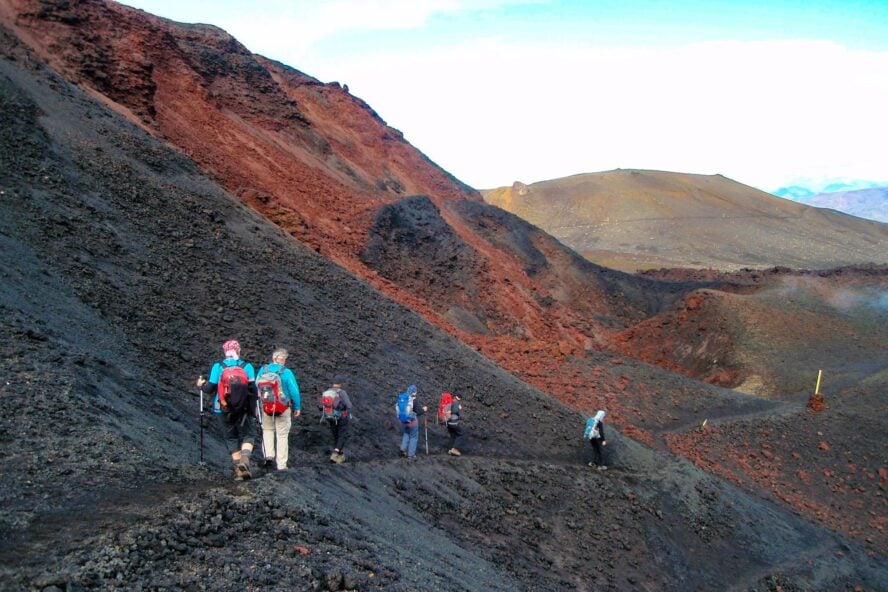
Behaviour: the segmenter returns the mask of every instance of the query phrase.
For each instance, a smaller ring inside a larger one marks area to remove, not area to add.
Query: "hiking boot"
[[[345,462],[345,458],[344,454],[339,453],[341,454],[336,455],[336,454],[331,457],[332,461],[338,464],[341,464]]]
[[[601,465],[597,467],[597,470],[602,471],[604,471],[608,469],[609,468],[605,465]]]
[[[242,474],[237,465],[236,464],[233,468],[233,477],[235,481],[243,481],[244,478]]]
[[[243,479],[251,479],[252,476],[249,457],[247,455],[246,457],[242,455],[242,456],[236,467],[236,468],[240,473]]]
[[[407,452],[404,448],[400,449],[400,456],[403,457],[408,457]]]
[[[457,449],[455,448],[451,448],[448,452],[449,455],[456,456],[461,456],[461,452]]]
[[[262,463],[262,467],[267,469],[272,467],[275,459],[266,457]]]

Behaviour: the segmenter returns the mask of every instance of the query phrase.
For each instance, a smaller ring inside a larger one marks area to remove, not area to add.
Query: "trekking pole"
[[[204,427],[205,421],[204,398],[203,388],[199,387],[200,409],[199,419],[200,427],[200,438],[199,450],[200,452],[199,463],[200,467],[205,465],[204,458]],[[200,379],[204,378],[201,374]]]
[[[261,447],[263,456],[262,461],[263,466],[265,461],[268,458],[266,448],[266,444],[264,435],[265,433],[262,424],[261,404],[257,398],[256,405],[256,410],[257,420],[259,423],[259,428],[262,434],[261,439],[262,444]]]
[[[427,457],[429,454],[428,433],[428,429],[427,412],[424,416],[425,438],[425,446]]]

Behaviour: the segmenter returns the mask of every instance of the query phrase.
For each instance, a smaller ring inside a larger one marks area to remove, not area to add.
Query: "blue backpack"
[[[399,420],[403,423],[408,423],[417,417],[416,413],[414,412],[413,405],[415,397],[412,394],[405,392],[399,395],[397,402],[396,408]]]
[[[587,418],[584,434],[584,439],[594,439],[600,437],[600,433],[598,425],[600,423],[593,417]]]

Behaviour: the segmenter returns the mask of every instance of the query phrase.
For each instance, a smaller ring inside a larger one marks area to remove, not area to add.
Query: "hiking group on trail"
[[[261,367],[257,378],[253,365],[240,358],[240,344],[233,339],[223,343],[224,359],[212,366],[208,379],[198,377],[197,384],[203,394],[215,394],[212,411],[219,415],[226,444],[233,463],[234,479],[239,480],[252,478],[250,460],[257,435],[257,419],[261,422],[262,432],[263,466],[268,467],[276,463],[278,471],[287,471],[289,444],[288,436],[293,417],[299,417],[301,413],[301,396],[295,374],[285,366],[288,355],[286,349],[276,349],[272,355],[272,362]]]
[[[301,416],[302,400],[296,374],[286,366],[288,351],[280,347],[272,353],[272,361],[255,372],[253,365],[241,358],[240,344],[234,340],[227,340],[222,347],[224,358],[211,366],[208,380],[201,375],[196,382],[201,394],[201,431],[204,426],[203,395],[215,395],[212,406],[213,413],[218,415],[227,448],[232,460],[235,480],[249,479],[254,475],[250,462],[258,434],[257,422],[262,428],[261,450],[263,454],[262,467],[288,471],[289,435],[293,419]],[[348,440],[352,403],[345,388],[346,378],[336,374],[329,388],[324,390],[318,402],[321,421],[329,427],[332,439],[330,461],[339,464],[345,462],[345,448]],[[425,416],[429,408],[416,402],[417,386],[411,385],[397,399],[395,410],[402,427],[401,455],[415,461],[419,437],[419,418]],[[460,425],[460,396],[444,393],[439,404],[438,420],[445,424],[450,437],[448,454],[461,456],[458,448],[464,436]],[[428,454],[428,430],[426,418],[426,454]],[[201,460],[203,456],[203,441],[201,432]]]
[[[240,358],[241,347],[236,340],[227,340],[222,347],[224,358],[211,366],[208,380],[198,377],[197,384],[201,394],[201,430],[204,428],[203,395],[215,394],[212,410],[218,415],[227,448],[232,460],[235,481],[253,477],[250,461],[257,436],[257,421],[262,427],[262,467],[288,471],[289,437],[293,419],[301,417],[302,401],[296,374],[286,366],[288,351],[282,348],[274,349],[271,362],[261,366],[257,375],[252,364]],[[329,388],[324,390],[318,402],[321,421],[329,427],[332,439],[330,461],[339,464],[344,463],[353,405],[345,388],[346,378],[336,374]],[[396,399],[394,410],[401,427],[400,455],[414,461],[419,442],[419,420],[423,417],[425,428],[425,449],[428,456],[428,406],[418,402],[418,386],[411,384]],[[446,427],[448,438],[447,454],[461,457],[461,447],[465,437],[462,425],[462,397],[457,393],[443,392],[438,402],[437,421]],[[593,461],[587,465],[605,471],[603,448],[606,444],[603,421],[606,412],[600,409],[595,416],[587,419],[584,434],[593,449]],[[201,459],[203,459],[203,431],[201,431]]]

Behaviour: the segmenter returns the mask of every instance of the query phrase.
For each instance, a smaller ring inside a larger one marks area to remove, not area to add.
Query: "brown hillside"
[[[820,269],[859,263],[888,263],[888,226],[782,199],[718,175],[710,176],[653,171],[618,170],[609,172],[585,174],[527,185],[521,184],[481,192],[487,202],[523,217],[596,263],[628,271],[658,267],[710,267],[726,270],[780,266]]]
[[[698,290],[688,295],[671,308],[617,334],[612,341],[614,350],[709,382],[758,396],[782,398],[810,390],[817,369],[823,369],[835,380],[850,384],[849,375],[866,376],[888,366],[888,267],[843,268],[830,272],[795,272],[785,269],[720,275],[723,286]]]

